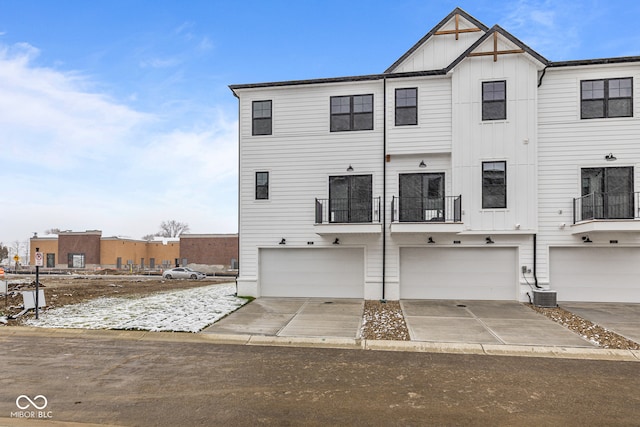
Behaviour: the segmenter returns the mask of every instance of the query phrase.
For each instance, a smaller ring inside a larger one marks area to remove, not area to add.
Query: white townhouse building
[[[303,297],[343,297],[373,299],[475,299],[527,301],[534,289],[556,289],[558,301],[640,302],[640,56],[558,62],[549,61],[499,26],[488,27],[457,7],[382,74],[229,86],[239,101],[239,295]]]

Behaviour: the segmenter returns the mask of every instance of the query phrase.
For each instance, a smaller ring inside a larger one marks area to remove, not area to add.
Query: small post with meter
[[[36,248],[35,256],[36,276],[35,283],[36,281],[35,290],[35,316],[37,320],[39,317],[39,269],[43,264],[43,253],[39,251],[39,248]]]

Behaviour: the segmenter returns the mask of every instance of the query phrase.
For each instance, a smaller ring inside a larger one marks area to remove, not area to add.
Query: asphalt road
[[[243,346],[200,343],[139,341],[107,338],[60,338],[29,336],[2,336],[0,331],[0,425],[47,425],[41,421],[18,419],[19,405],[50,421],[67,421],[131,426],[292,425],[407,425],[563,425],[638,425],[640,421],[640,363],[515,357],[388,352],[379,351]],[[43,406],[44,396],[48,404],[39,414],[32,404]]]

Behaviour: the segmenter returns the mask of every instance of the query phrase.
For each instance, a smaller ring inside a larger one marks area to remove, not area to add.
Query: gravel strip
[[[409,334],[400,305],[398,301],[388,301],[384,302],[372,300],[366,300],[364,308],[363,325],[361,335],[363,339],[376,340],[387,340],[410,341]]]

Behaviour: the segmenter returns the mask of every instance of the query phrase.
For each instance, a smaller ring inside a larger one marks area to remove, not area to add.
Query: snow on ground
[[[217,284],[211,286],[159,293],[151,296],[134,298],[101,298],[84,303],[65,306],[44,311],[40,315],[38,321],[34,318],[26,319],[24,323],[31,326],[54,328],[111,329],[186,332],[197,332],[247,303],[246,299],[235,297],[235,284]]]

